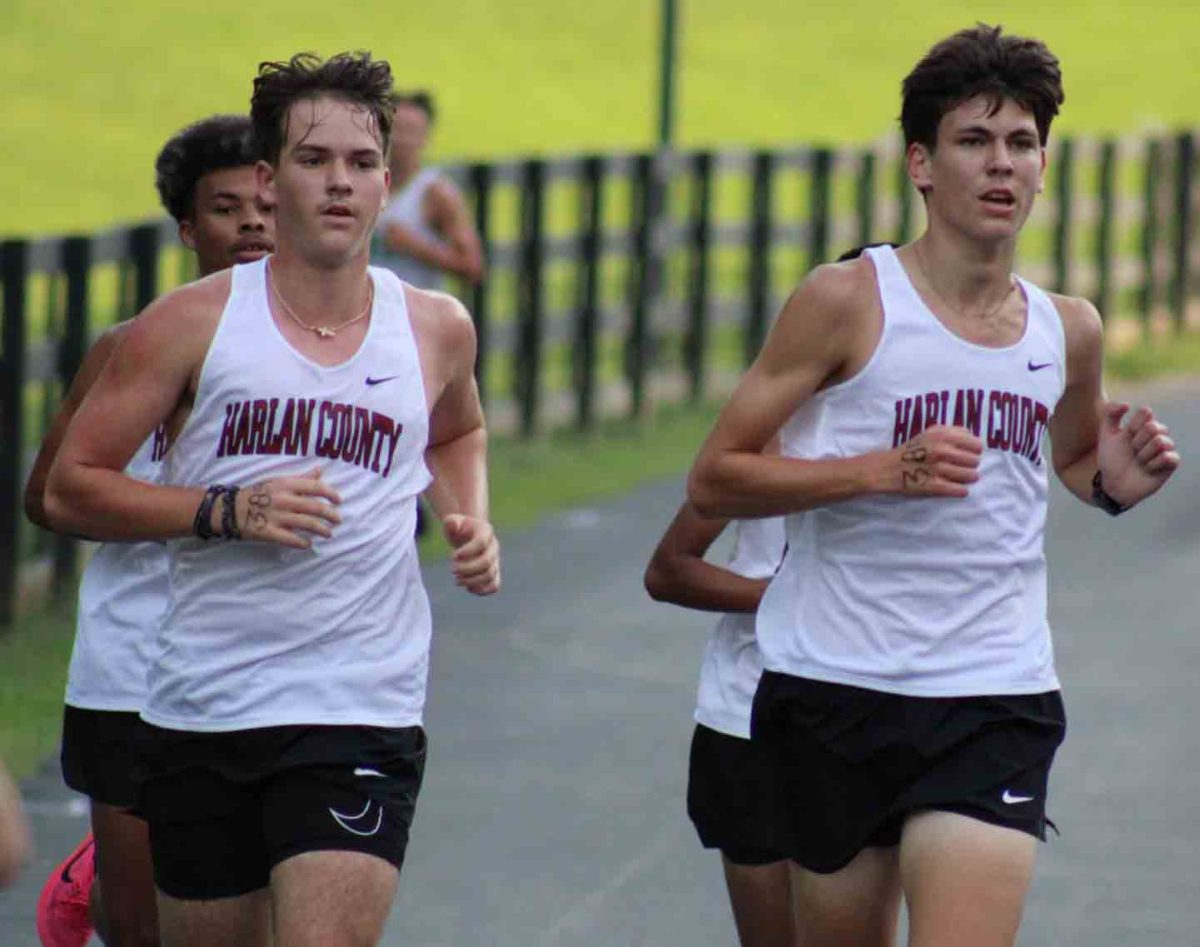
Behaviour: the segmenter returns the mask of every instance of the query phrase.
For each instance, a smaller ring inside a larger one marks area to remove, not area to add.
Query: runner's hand
[[[1131,409],[1127,403],[1111,402],[1103,408],[1097,451],[1098,463],[1105,491],[1124,506],[1130,507],[1156,492],[1179,466],[1180,457],[1165,425],[1155,420],[1151,409],[1143,407],[1133,412],[1123,426],[1121,421]]]
[[[492,594],[500,589],[500,552],[498,540],[491,525],[487,520],[458,514],[450,514],[445,517],[443,524],[444,535],[454,550],[451,560],[453,573],[457,584],[473,594],[482,596]]]
[[[236,500],[236,518],[243,540],[267,542],[299,549],[311,548],[313,535],[329,538],[332,534],[332,528],[341,522],[341,516],[336,507],[341,501],[339,494],[321,479],[321,469],[316,468],[302,476],[270,479],[240,490]],[[219,501],[215,506],[213,518],[214,530],[220,535],[220,509],[222,505]]]
[[[891,451],[889,457],[892,467],[889,479],[896,492],[915,497],[967,497],[968,486],[979,479],[979,467],[983,446],[980,439],[963,427],[937,425],[926,429],[919,435]]]

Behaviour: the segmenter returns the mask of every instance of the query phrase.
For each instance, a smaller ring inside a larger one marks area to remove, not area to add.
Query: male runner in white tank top
[[[276,207],[277,255],[183,287],[151,306],[132,326],[69,428],[49,479],[45,507],[55,527],[113,540],[167,540],[171,550],[171,601],[150,673],[138,800],[149,821],[162,939],[176,947],[222,944],[333,947],[376,943],[395,893],[424,762],[423,707],[430,620],[412,538],[415,497],[433,478],[458,584],[477,595],[499,588],[499,548],[487,518],[486,437],[473,373],[474,339],[470,318],[454,299],[401,286],[387,271],[367,268],[371,230],[386,196],[391,69],[363,54],[263,63],[252,96],[251,116],[265,161],[259,164],[259,186]],[[121,473],[139,442],[162,421],[174,422],[163,485],[140,484]]]
[[[136,796],[133,781],[134,735],[145,694],[149,650],[167,604],[167,555],[161,543],[103,544],[88,562],[80,587],[76,635],[68,677],[62,745],[63,772],[67,785],[90,798],[92,832],[49,877],[38,904],[38,931],[45,947],[81,947],[94,927],[108,947],[157,944],[155,900],[146,822],[131,811]],[[156,184],[163,206],[177,222],[181,243],[194,252],[201,277],[237,264],[259,260],[274,249],[272,208],[259,197],[249,117],[222,114],[192,124],[168,140],[155,160]],[[68,425],[130,324],[122,323],[105,332],[86,355],[43,442],[26,487],[25,508],[31,522],[47,527],[42,497],[48,472]],[[165,431],[159,430],[149,437],[128,467],[129,475],[155,480],[165,447]]]
[[[902,116],[909,176],[924,198],[929,223],[922,237],[897,251],[873,248],[864,260],[818,268],[792,293],[757,360],[718,419],[691,472],[688,494],[702,514],[741,517],[790,514],[787,557],[759,608],[757,630],[766,668],[755,701],[752,731],[776,752],[789,805],[781,832],[795,866],[798,917],[803,919],[806,945],[880,945],[892,943],[900,892],[908,901],[911,946],[1007,947],[1014,943],[1039,837],[1044,837],[1046,776],[1065,727],[1046,620],[1043,538],[1047,465],[1080,500],[1119,513],[1158,491],[1180,462],[1172,440],[1150,411],[1106,402],[1102,386],[1102,323],[1087,300],[1046,294],[1011,274],[1016,240],[1044,179],[1046,138],[1062,97],[1059,63],[1043,44],[980,25],[937,44],[905,80]],[[784,457],[762,456],[762,446],[780,430]]]
[[[751,704],[763,669],[755,639],[754,614],[769,581],[780,564],[786,546],[782,517],[736,521],[734,549],[725,568],[705,560],[704,555],[729,521],[701,518],[690,504],[684,502],[658,544],[645,573],[645,587],[654,599],[697,609],[722,612],[706,646],[700,674],[693,736],[689,757],[687,809],[704,847],[719,849],[741,947],[793,947],[796,943],[788,865],[777,839],[776,795],[779,783],[764,746],[750,740]]]
[[[445,290],[447,274],[474,284],[483,280],[485,268],[480,237],[476,231],[467,204],[454,182],[436,168],[423,166],[425,149],[436,115],[432,96],[426,92],[395,93],[390,157],[391,189],[386,205],[377,222],[373,261],[392,270],[403,280],[422,289]]]

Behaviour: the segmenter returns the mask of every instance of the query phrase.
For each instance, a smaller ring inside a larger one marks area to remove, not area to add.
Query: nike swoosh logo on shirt
[[[1030,796],[1021,796],[1015,795],[1006,789],[1002,795],[1002,802],[1009,805],[1017,804],[1031,801],[1036,797]]]
[[[1038,364],[1034,363],[1032,360],[1028,360],[1027,367],[1030,372],[1035,372],[1051,366],[1054,363],[1049,362]]]
[[[361,776],[384,777],[385,774],[375,769],[360,767],[354,769],[353,774],[356,776]]]
[[[390,376],[387,376],[376,378],[369,376],[365,379],[366,384],[369,386],[377,385],[401,377],[398,375],[394,375]]]

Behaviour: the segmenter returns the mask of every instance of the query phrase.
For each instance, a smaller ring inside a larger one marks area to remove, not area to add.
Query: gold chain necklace
[[[939,300],[952,312],[965,319],[969,318],[963,310],[951,304],[939,291],[924,263],[923,255],[920,243],[913,247],[919,267],[927,283]],[[992,319],[1012,294],[1017,285],[1010,273],[1009,280],[1009,288],[996,305],[979,318],[986,323]]]
[[[339,332],[349,326],[365,318],[370,311],[373,303],[374,291],[373,281],[369,279],[368,298],[366,305],[361,312],[347,320],[334,326],[320,326],[308,325],[298,317],[278,290],[273,277],[273,271],[268,264],[267,270],[269,282],[272,290],[287,315],[298,325],[305,330],[312,331],[322,339],[332,338]]]

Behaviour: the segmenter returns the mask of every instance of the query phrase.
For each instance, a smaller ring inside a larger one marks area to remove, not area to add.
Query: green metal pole
[[[660,149],[670,148],[673,141],[675,102],[674,104],[675,84],[674,78],[676,54],[677,0],[662,0],[661,16],[660,81],[658,145]]]

